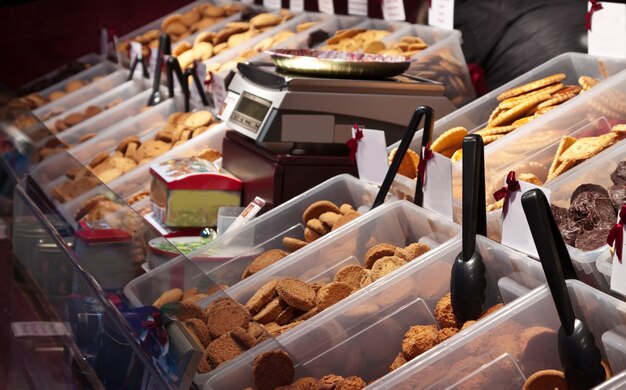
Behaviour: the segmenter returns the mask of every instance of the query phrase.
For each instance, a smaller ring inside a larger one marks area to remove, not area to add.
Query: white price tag
[[[523,181],[519,181],[520,186],[520,190],[511,192],[510,195],[508,209],[506,215],[503,214],[502,227],[502,234],[501,243],[505,245],[538,258],[538,254],[536,248],[521,202],[522,195],[526,192],[532,189],[538,189],[542,191],[546,197],[549,204],[551,191],[545,188],[534,185]]]
[[[381,185],[386,175],[388,168],[386,145],[385,132],[380,130],[363,129],[363,137],[357,142],[356,161],[360,179],[367,182],[377,185]],[[352,137],[356,136],[354,127],[352,130]]]
[[[220,108],[225,99],[228,92],[226,88],[224,79],[216,73],[211,72],[211,89],[213,98],[214,108]]]
[[[263,4],[266,8],[271,9],[280,9],[281,7],[281,0],[263,0]]]
[[[591,31],[588,32],[588,52],[593,55],[626,58],[626,4],[622,4],[603,2],[601,4],[603,8],[594,12],[591,21]]]
[[[101,56],[106,58],[107,54],[108,38],[108,31],[106,28],[102,28],[100,32],[100,48]]]
[[[454,0],[430,0],[430,6],[428,16],[428,21],[429,25],[443,28],[448,29],[454,29]]]
[[[130,59],[131,61],[138,57],[142,52],[142,47],[141,43],[135,41],[131,41],[130,44]]]
[[[206,95],[207,90],[207,86],[205,85],[206,71],[206,65],[202,62],[198,62],[195,67],[196,73],[200,82],[202,86],[202,90]],[[193,99],[201,102],[202,100],[199,94],[195,81],[189,84],[191,92],[191,95]]]
[[[229,91],[220,108],[219,108],[217,116],[223,121],[228,121],[239,99],[239,95],[231,91]]]
[[[348,0],[348,14],[350,15],[354,15],[367,16],[368,14],[368,4],[367,0]]]
[[[622,233],[622,258],[621,263],[617,255],[617,250],[614,251],[612,264],[610,288],[614,291],[626,296],[626,226],[623,225],[621,235]],[[617,222],[618,224],[620,221],[620,215],[618,215]],[[617,245],[619,241],[615,240],[615,245]]]
[[[289,7],[291,11],[297,12],[301,12],[304,11],[304,0],[291,0],[290,3]]]
[[[383,0],[382,3],[383,18],[386,20],[398,20],[403,21],[406,19],[404,7],[403,0]]]
[[[333,0],[318,0],[318,7],[320,12],[328,14],[334,14],[334,5]]]
[[[62,322],[12,322],[11,325],[14,337],[24,337],[41,336],[45,337],[60,336],[64,336],[69,335],[69,333]]]
[[[244,4],[254,4],[254,0],[241,0],[241,3]]]
[[[118,65],[119,64],[122,64],[122,60],[123,60],[122,56],[119,50],[120,45],[118,37],[115,35],[113,35],[113,42],[116,56]]]
[[[433,153],[433,157],[426,162],[426,175],[423,190],[423,204],[424,208],[434,211],[452,220],[453,219],[452,176],[452,163],[450,159],[437,153]]]

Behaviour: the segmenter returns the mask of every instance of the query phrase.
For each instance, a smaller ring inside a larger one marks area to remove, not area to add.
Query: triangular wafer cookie
[[[595,137],[587,137],[579,139],[571,146],[559,157],[559,161],[563,162],[567,160],[577,160],[575,161],[585,160],[592,157],[616,142],[618,134],[611,132],[610,133]]]
[[[573,137],[567,136],[563,136],[560,142],[556,152],[552,163],[548,172],[548,177],[556,171],[560,164],[559,159],[562,154],[572,145],[578,140]]]
[[[577,165],[578,161],[572,160],[568,160],[561,162],[554,172],[549,173],[548,177],[546,181],[548,181],[552,180],[573,167]]]
[[[533,91],[538,89],[561,81],[566,78],[566,75],[562,73],[558,74],[552,75],[512,89],[501,93],[497,98],[499,102],[508,98],[517,96],[527,92]]]

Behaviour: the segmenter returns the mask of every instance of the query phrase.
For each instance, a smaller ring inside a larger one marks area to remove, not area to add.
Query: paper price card
[[[281,7],[281,0],[263,0],[263,5],[269,9],[280,9]]]
[[[334,5],[333,0],[318,0],[318,7],[320,12],[328,14],[334,14]]]
[[[444,156],[437,153],[433,153],[431,158],[427,159],[425,173],[425,180],[422,188],[423,192],[423,204],[424,208],[434,211],[452,220],[453,218],[452,164],[451,160]]]
[[[443,28],[448,29],[454,29],[454,0],[431,0],[428,15],[428,21],[429,25]]]
[[[522,205],[521,200],[523,193],[536,188],[540,189],[544,194],[549,203],[550,199],[551,191],[545,188],[541,187],[522,181],[518,181],[519,185],[519,190],[506,190],[509,192],[508,199],[508,207],[503,208],[502,231],[502,244],[508,246],[537,258],[538,254]],[[506,180],[503,188],[507,187]],[[507,198],[504,199],[506,204]]]
[[[588,52],[593,55],[626,58],[626,4],[622,4],[606,2],[592,2],[589,9],[586,20],[586,26],[589,30],[588,35]]]
[[[304,0],[290,0],[290,5],[289,7],[291,11],[298,12],[304,11]]]
[[[382,4],[383,18],[386,20],[396,20],[403,21],[406,19],[404,7],[403,0],[383,0]]]
[[[210,86],[211,84],[212,94],[214,103],[214,107],[220,108],[225,99],[228,91],[227,90],[224,79],[222,78],[216,73],[211,72],[211,81]]]
[[[368,4],[367,0],[348,0],[348,14],[351,15],[367,16],[368,14]]]
[[[613,257],[611,273],[611,280],[610,289],[623,295],[626,295],[626,244],[625,234],[626,232],[626,205],[623,205],[619,214],[617,222],[612,228],[607,238],[607,243],[613,246]]]
[[[381,185],[386,175],[388,168],[386,145],[385,132],[380,130],[362,129],[362,137],[357,141],[356,160],[360,179],[377,185]],[[353,127],[352,132],[353,139],[357,136]]]

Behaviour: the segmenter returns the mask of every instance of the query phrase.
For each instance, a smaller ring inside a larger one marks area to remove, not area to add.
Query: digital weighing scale
[[[427,105],[433,108],[439,118],[457,109],[444,95],[446,86],[437,82],[403,75],[379,80],[361,79],[320,78],[287,73],[276,69],[272,63],[239,63],[238,70],[229,86],[229,91],[218,116],[234,129],[251,138],[263,142],[302,143],[345,143],[351,136],[351,129],[355,123],[366,128],[385,130],[387,143],[392,144],[401,138],[414,111],[419,105]]]
[[[223,167],[244,182],[242,204],[248,204],[258,195],[266,201],[264,212],[339,174],[348,173],[358,177],[357,165],[350,159],[346,141],[352,137],[351,129],[355,123],[365,128],[385,130],[388,145],[401,139],[416,108],[421,105],[428,105],[434,108],[438,115],[444,115],[456,109],[444,95],[445,86],[436,82],[403,76],[377,80],[325,78],[296,75],[276,70],[273,64],[262,63],[242,64],[238,66],[239,71],[231,81],[228,94],[218,116],[234,130],[227,132],[223,142]]]

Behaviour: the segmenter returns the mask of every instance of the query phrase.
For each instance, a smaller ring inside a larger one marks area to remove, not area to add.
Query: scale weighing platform
[[[236,74],[229,85],[229,91],[218,115],[233,131],[227,131],[223,146],[223,167],[244,182],[242,204],[248,204],[258,195],[267,201],[265,211],[286,201],[320,183],[339,174],[348,173],[358,177],[357,165],[350,159],[346,141],[352,137],[352,128],[355,123],[364,128],[385,130],[387,145],[398,141],[403,135],[416,108],[421,105],[430,105],[438,115],[445,115],[457,108],[444,96],[445,86],[441,83],[405,76],[376,80],[325,78],[296,75],[276,70],[272,63],[240,63]]]

